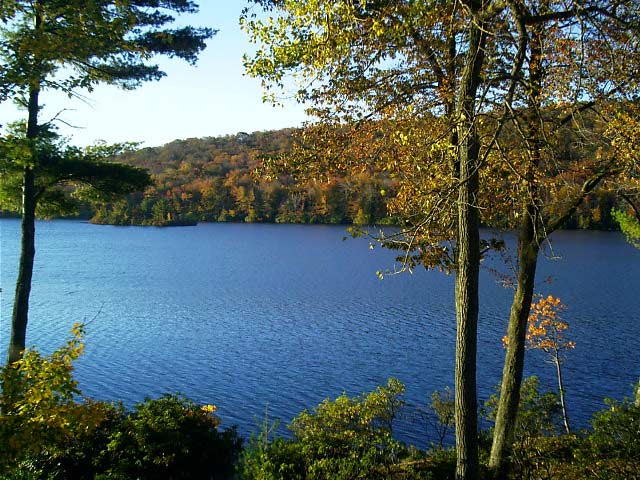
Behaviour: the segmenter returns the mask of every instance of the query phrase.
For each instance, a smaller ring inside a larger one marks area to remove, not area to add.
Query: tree
[[[561,312],[567,308],[559,299],[550,295],[542,298],[531,305],[531,310],[529,316],[526,339],[528,349],[538,349],[547,354],[551,362],[555,366],[560,403],[565,430],[567,434],[571,434],[566,406],[565,391],[561,366],[564,360],[562,351],[575,348],[575,342],[566,339],[563,332],[568,329],[569,324],[561,318]],[[506,348],[509,342],[509,337],[505,336],[502,342]]]
[[[583,201],[598,186],[632,170],[637,157],[623,152],[633,135],[621,134],[619,112],[632,107],[638,72],[637,1],[562,2],[558,1],[416,2],[359,2],[323,1],[303,6],[284,0],[255,2],[276,13],[271,21],[260,21],[245,16],[245,27],[262,47],[247,63],[249,72],[264,79],[266,87],[285,88],[292,73],[299,101],[308,102],[319,121],[304,132],[298,160],[286,158],[288,168],[321,176],[324,170],[351,171],[374,165],[400,180],[398,191],[389,208],[402,219],[405,230],[391,237],[379,236],[384,246],[405,250],[399,261],[409,270],[419,263],[457,273],[458,361],[457,372],[466,381],[456,386],[456,401],[463,398],[475,372],[462,368],[475,362],[474,338],[477,309],[477,267],[482,253],[504,245],[497,241],[479,242],[476,232],[479,220],[518,228],[518,272],[508,329],[509,339],[490,465],[500,477],[504,472],[516,418],[524,358],[524,338],[533,292],[538,254],[545,239],[567,221]],[[464,422],[458,422],[458,440],[459,466],[467,461],[463,438],[474,438]],[[442,241],[456,240],[449,248]]]
[[[532,304],[527,335],[527,341],[530,349],[539,349],[546,353],[555,367],[564,426],[567,434],[571,434],[566,406],[565,391],[561,366],[563,360],[562,351],[575,348],[575,342],[566,339],[563,332],[568,329],[569,324],[561,318],[561,312],[567,308],[559,299],[549,296]]]
[[[368,2],[324,1],[308,4],[284,0],[255,2],[274,12],[274,17],[265,21],[258,20],[246,12],[243,21],[253,40],[261,44],[255,56],[247,61],[248,73],[263,78],[266,87],[284,87],[286,75],[290,73],[298,80],[297,99],[308,103],[321,122],[308,128],[302,142],[323,146],[319,157],[314,150],[301,155],[301,171],[327,176],[328,171],[355,171],[367,164],[400,175],[403,181],[396,198],[402,206],[408,241],[397,241],[410,250],[420,250],[415,257],[405,257],[408,262],[419,261],[426,265],[455,271],[457,331],[456,348],[456,414],[457,478],[476,478],[478,474],[476,381],[475,377],[478,305],[478,272],[481,253],[479,197],[483,147],[479,133],[479,112],[487,108],[485,79],[499,65],[493,62],[495,42],[488,32],[508,19],[501,2],[406,2],[384,1]],[[509,105],[515,88],[514,75],[496,83],[496,87],[507,91],[502,97]],[[419,196],[423,203],[416,209],[404,210],[416,188],[428,194]],[[443,247],[442,241],[455,241],[451,248]],[[395,238],[382,240],[388,246],[393,246]]]
[[[0,207],[7,210],[19,212],[23,209],[26,197],[24,193],[24,172],[27,165],[33,178],[30,202],[33,215],[23,219],[23,233],[26,226],[28,234],[22,238],[22,250],[13,314],[8,356],[10,364],[19,359],[25,347],[26,339],[28,300],[34,256],[35,214],[45,217],[74,213],[80,199],[112,199],[116,196],[142,189],[150,183],[150,178],[145,170],[109,161],[113,155],[128,149],[128,145],[98,145],[82,149],[66,145],[55,133],[41,128],[39,137],[30,142],[25,136],[23,128],[0,139]],[[34,153],[38,156],[38,163],[31,164]]]
[[[443,450],[448,435],[451,429],[455,428],[454,415],[454,398],[451,389],[447,386],[441,394],[437,389],[432,394],[430,407],[436,417],[431,422],[436,432],[438,439],[437,448]]]
[[[503,132],[503,138],[497,138],[492,165],[498,168],[492,176],[506,180],[496,188],[503,193],[503,206],[507,215],[506,223],[518,229],[517,280],[508,326],[508,343],[490,461],[490,466],[498,477],[506,476],[508,450],[512,442],[523,370],[526,330],[534,290],[537,261],[542,244],[572,216],[592,191],[603,185],[617,183],[637,170],[637,148],[631,147],[630,137],[637,122],[624,122],[636,108],[639,55],[636,46],[639,40],[637,2],[583,2],[570,9],[562,2],[540,1],[520,5],[514,11],[520,47],[526,58],[519,82],[523,89]]]
[[[0,56],[3,66],[0,72],[0,101],[11,97],[28,111],[23,144],[21,192],[22,232],[21,253],[12,320],[12,334],[9,351],[9,363],[17,360],[24,349],[35,248],[35,217],[38,193],[36,189],[36,171],[48,160],[42,149],[49,130],[48,124],[39,124],[40,96],[48,90],[59,90],[75,96],[77,89],[92,89],[97,83],[109,83],[128,89],[135,88],[145,81],[160,79],[165,74],[150,59],[155,55],[179,57],[193,64],[214,30],[183,27],[176,29],[167,28],[174,20],[170,13],[189,13],[197,11],[197,4],[188,0],[143,0],[119,1],[112,0],[78,1],[13,0],[1,3],[0,14],[3,24],[0,34]]]

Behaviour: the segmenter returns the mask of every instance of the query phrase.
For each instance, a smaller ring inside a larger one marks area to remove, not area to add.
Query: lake
[[[398,423],[398,436],[421,447],[434,438],[420,413],[429,404],[432,391],[453,385],[455,325],[453,276],[423,270],[377,279],[375,271],[393,267],[393,252],[370,247],[365,239],[344,240],[345,227],[242,224],[204,224],[193,227],[170,228],[97,226],[77,221],[54,221],[37,223],[37,250],[27,343],[49,353],[63,343],[74,321],[87,323],[86,354],[76,365],[82,393],[98,400],[122,400],[127,405],[168,392],[180,392],[199,403],[217,404],[223,425],[237,424],[244,435],[256,430],[268,407],[269,417],[288,422],[304,408],[312,408],[326,397],[367,392],[394,376],[407,385],[405,417]],[[553,251],[540,261],[538,293],[559,296],[568,308],[563,317],[571,324],[567,336],[576,342],[576,349],[568,352],[564,367],[569,415],[574,426],[586,426],[593,412],[603,407],[603,398],[629,396],[640,375],[640,252],[627,244],[620,233],[569,231],[553,235]],[[512,291],[497,285],[495,275],[485,269],[482,274],[478,367],[479,397],[486,399],[500,379],[504,353],[502,343]],[[1,279],[0,330],[3,362],[6,352],[19,246],[19,220],[1,219],[0,224],[1,244]],[[526,374],[537,374],[547,390],[555,387],[554,369],[541,354],[533,352],[527,357]],[[500,267],[498,260],[488,260],[486,267]]]

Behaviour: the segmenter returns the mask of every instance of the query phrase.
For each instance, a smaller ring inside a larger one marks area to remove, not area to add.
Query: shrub
[[[277,438],[268,443],[265,433],[253,439],[242,457],[238,470],[241,479],[332,479],[336,480],[390,478],[392,466],[397,463],[404,446],[392,438],[393,421],[403,404],[401,397],[405,388],[398,380],[390,379],[385,387],[379,387],[369,394],[351,398],[344,394],[333,401],[326,399],[311,412],[305,410],[289,425],[294,437],[289,440]]]
[[[106,452],[103,452],[103,462],[111,466],[106,472],[113,478],[134,478],[145,479],[168,478],[174,479],[191,478],[229,478],[241,447],[241,441],[234,428],[218,432],[219,419],[213,415],[216,407],[210,406],[201,407],[187,399],[176,395],[165,395],[158,399],[146,401],[136,406],[133,412],[128,415],[119,426],[117,431],[112,432]]]
[[[248,445],[241,454],[237,469],[237,477],[242,480],[305,480],[306,476],[306,464],[300,442],[275,436],[271,441],[266,441],[262,433],[257,436],[252,436]]]
[[[445,445],[445,441],[450,434],[455,428],[455,414],[454,395],[448,385],[441,394],[437,389],[432,393],[430,406],[433,414],[428,417],[429,421],[433,427],[438,437],[438,444],[433,446],[440,449],[444,449]]]
[[[124,410],[122,406],[98,402],[86,402],[85,408],[95,410],[101,410],[102,421],[91,429],[76,432],[75,436],[60,441],[52,446],[41,449],[37,452],[26,455],[15,468],[12,478],[23,478],[15,476],[17,470],[24,474],[33,475],[24,478],[46,478],[50,480],[63,480],[67,479],[90,480],[106,468],[101,462],[102,452],[106,450],[112,432],[118,429],[124,418]]]
[[[640,479],[640,406],[626,399],[621,402],[606,399],[607,408],[595,414],[592,421],[593,431],[582,443],[582,447],[575,454],[576,461],[588,475],[604,479]]]
[[[25,470],[37,471],[38,458],[51,458],[59,456],[69,444],[92,433],[104,421],[110,410],[105,404],[93,402],[77,402],[76,398],[81,394],[73,377],[73,362],[82,354],[83,348],[81,341],[84,328],[78,324],[72,328],[72,336],[65,345],[50,355],[43,355],[32,349],[25,351],[21,360],[1,368],[2,394],[0,402],[0,473],[16,472],[16,465],[23,465]]]
[[[219,420],[214,414],[216,408],[210,405],[202,407],[180,396],[166,395],[157,400],[149,400],[136,406],[133,412],[126,414],[123,407],[100,402],[78,401],[80,392],[73,377],[73,363],[82,353],[83,326],[75,325],[68,343],[47,357],[34,350],[26,350],[22,359],[0,369],[2,392],[0,399],[0,479],[53,479],[136,478],[140,479],[173,478],[230,478],[242,443],[234,429],[218,431]]]
[[[543,394],[539,393],[539,381],[536,375],[523,379],[520,392],[520,400],[515,429],[515,442],[522,442],[530,438],[551,435],[559,431],[561,419],[561,409],[557,394],[549,392]],[[492,395],[485,403],[485,415],[490,421],[495,421],[498,399],[497,395]]]

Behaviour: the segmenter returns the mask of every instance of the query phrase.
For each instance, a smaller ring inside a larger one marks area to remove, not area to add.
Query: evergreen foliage
[[[124,172],[132,174],[134,184],[146,184],[148,179],[143,172],[124,167],[86,162],[90,150],[81,158],[69,148],[61,149],[51,140],[52,122],[41,122],[41,96],[49,90],[63,91],[70,96],[78,95],[78,89],[90,91],[98,84],[112,84],[127,89],[135,88],[144,82],[159,79],[165,74],[153,60],[157,55],[180,58],[193,64],[208,39],[215,33],[211,28],[173,27],[174,14],[197,12],[197,4],[189,0],[138,0],[134,1],[98,0],[89,2],[13,0],[0,4],[0,62],[0,102],[11,99],[27,111],[26,126],[3,139],[7,165],[0,167],[12,173],[13,181],[5,182],[6,192],[15,194],[19,184],[18,204],[21,217],[21,248],[8,353],[8,362],[19,360],[25,348],[29,305],[35,255],[35,220],[39,202],[44,199],[65,209],[69,207],[63,191],[55,187],[76,175],[82,177],[82,182],[97,188],[106,186],[119,193],[128,192],[130,188],[119,188],[118,181]]]
[[[140,191],[150,184],[151,180],[146,170],[113,161],[114,156],[134,148],[129,144],[107,145],[100,144],[84,148],[70,146],[49,126],[48,130],[43,129],[36,142],[29,142],[24,135],[24,125],[16,124],[8,134],[0,138],[0,208],[13,212],[20,212],[21,206],[22,176],[22,167],[31,160],[29,144],[36,143],[37,154],[40,160],[33,168],[35,175],[35,189],[36,211],[39,217],[46,218],[74,215],[83,202],[100,200],[107,201],[123,196],[134,191]]]

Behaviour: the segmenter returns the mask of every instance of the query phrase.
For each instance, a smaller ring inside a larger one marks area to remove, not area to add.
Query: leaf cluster
[[[620,210],[613,210],[612,215],[619,224],[622,231],[625,235],[628,241],[637,248],[640,248],[640,221],[634,216]]]
[[[568,322],[564,321],[561,316],[561,312],[566,310],[566,306],[562,304],[560,299],[550,296],[540,298],[537,302],[532,304],[529,319],[527,335],[527,342],[530,349],[539,349],[548,354],[557,352],[564,350],[575,348],[575,342],[566,339],[563,332],[569,328]]]

